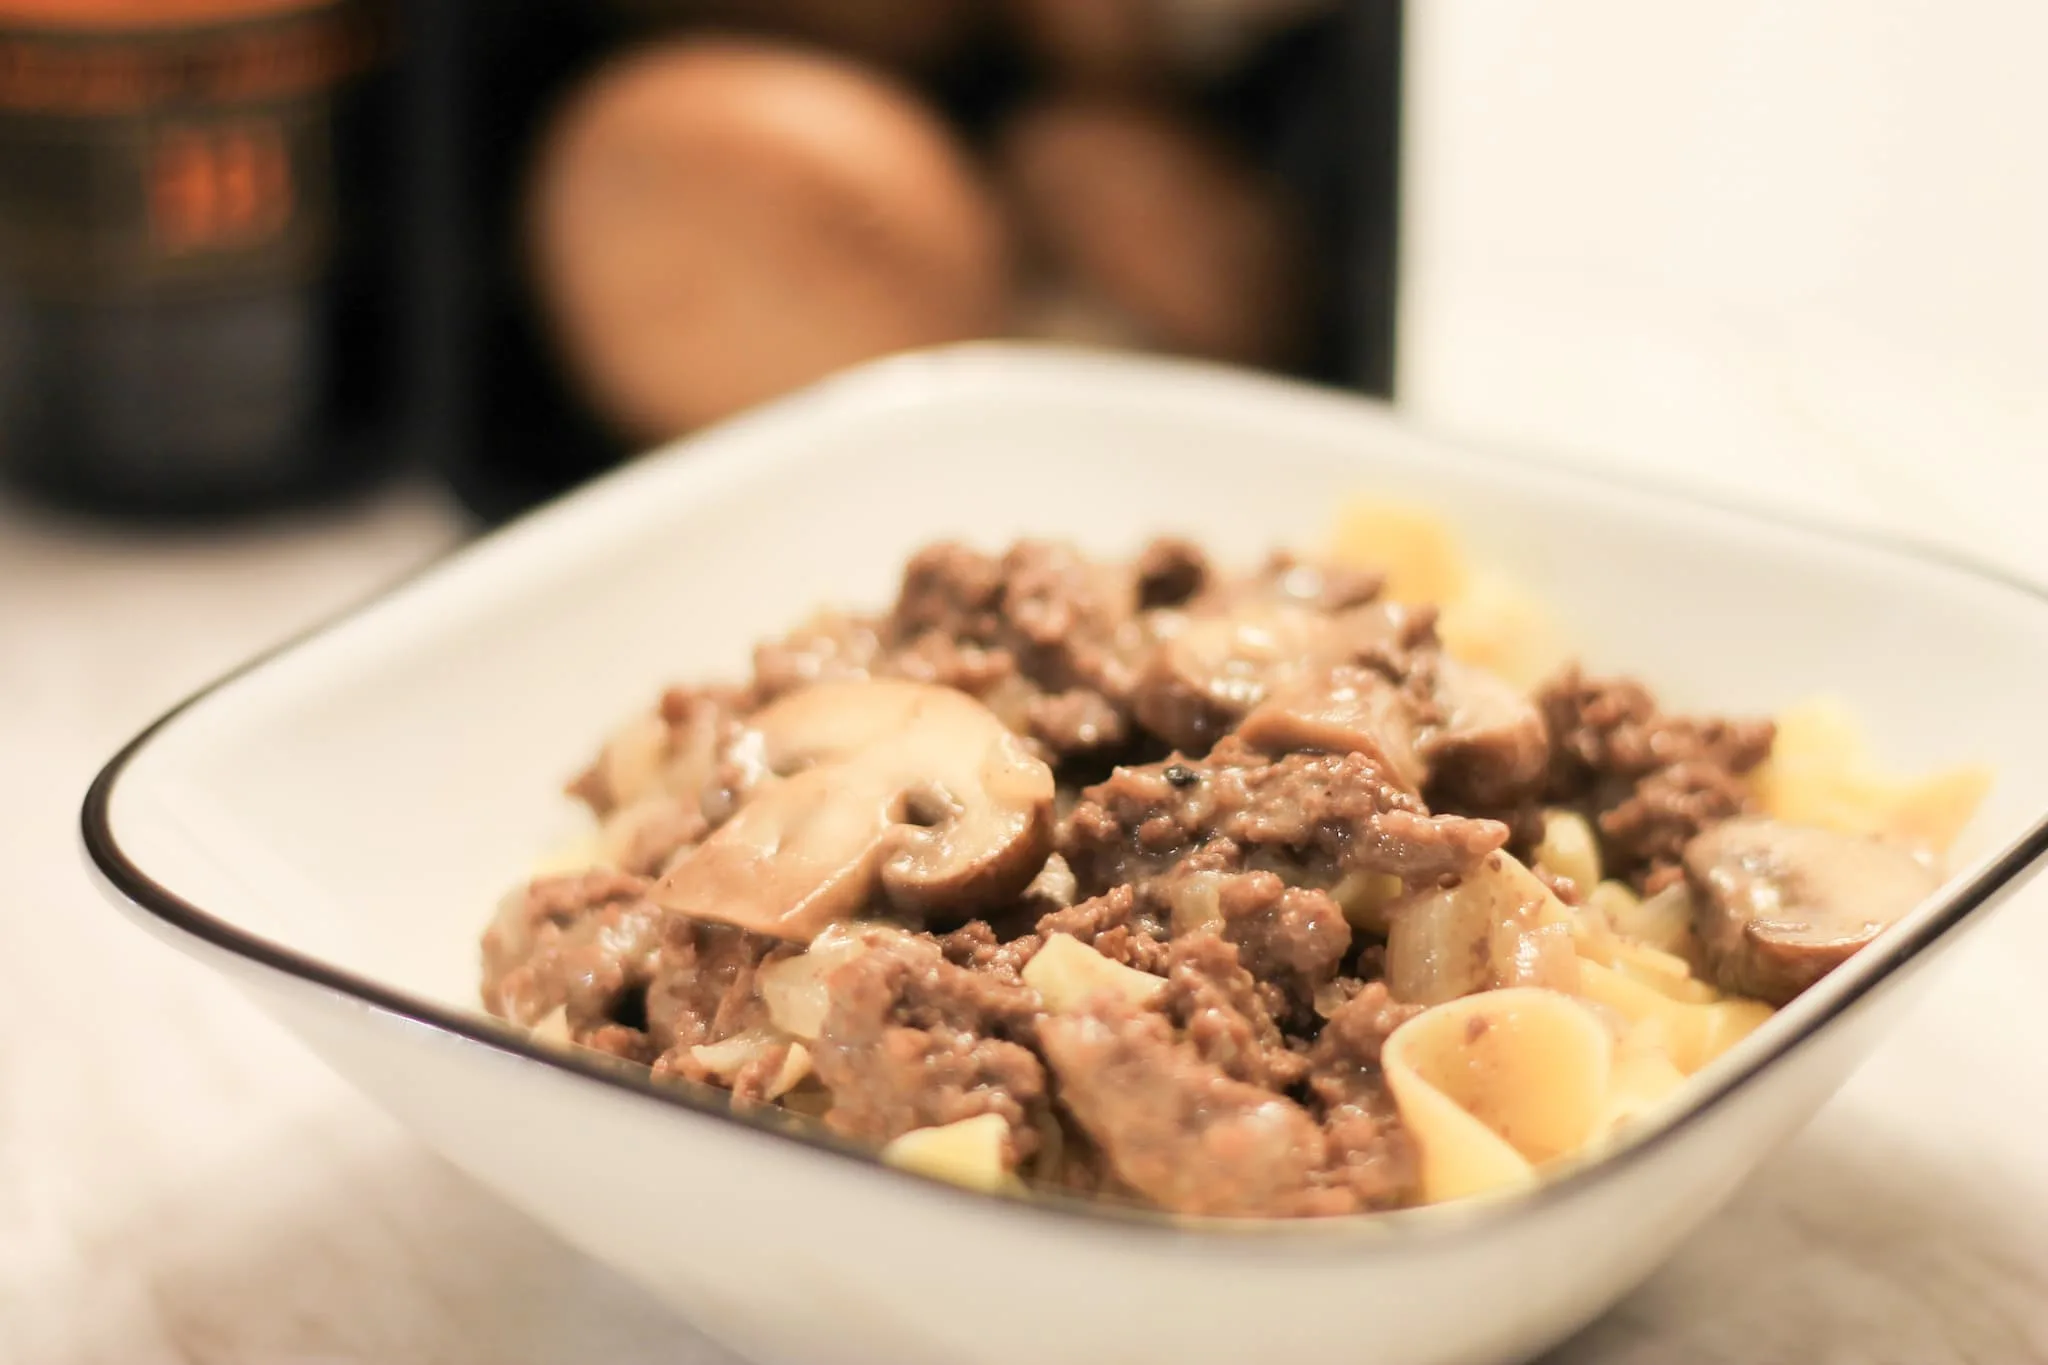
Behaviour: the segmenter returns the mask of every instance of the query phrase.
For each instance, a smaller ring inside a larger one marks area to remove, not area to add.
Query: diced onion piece
[[[1390,906],[1386,974],[1389,989],[1398,1000],[1433,1005],[1487,988],[1539,986],[1568,991],[1575,989],[1577,958],[1571,947],[1577,919],[1526,866],[1505,853],[1495,853],[1453,887],[1420,893]]]
[[[1618,929],[1622,919],[1633,911],[1641,899],[1626,883],[1613,880],[1602,880],[1585,892],[1583,908],[1602,918],[1612,927]]]
[[[1009,1123],[999,1114],[987,1113],[946,1125],[912,1130],[889,1142],[881,1151],[881,1160],[895,1167],[983,1192],[998,1192],[1011,1185]]]
[[[1544,812],[1544,830],[1542,839],[1534,852],[1534,862],[1555,876],[1568,878],[1583,892],[1588,892],[1601,881],[1601,863],[1598,845],[1591,826],[1583,816],[1570,810],[1552,809]]]
[[[778,1099],[787,1094],[811,1075],[813,1068],[811,1053],[804,1045],[798,1043],[789,1045],[782,1067],[764,1090],[764,1097],[770,1100]]]
[[[1220,893],[1224,878],[1222,873],[1197,871],[1176,876],[1167,883],[1172,932],[1176,937],[1194,934],[1206,928],[1221,926],[1224,918],[1220,904]]]
[[[533,1041],[559,1047],[568,1047],[574,1045],[566,1017],[566,1006],[557,1006],[542,1017],[531,1026],[529,1034]]]
[[[655,793],[659,787],[669,742],[668,727],[660,714],[649,711],[624,724],[605,744],[598,764],[613,807],[623,807]]]
[[[758,989],[773,1024],[785,1034],[807,1041],[816,1041],[831,1003],[825,980],[830,973],[859,955],[865,946],[848,927],[836,926],[819,933],[804,953],[764,966],[757,975]]]
[[[1152,1001],[1167,984],[1163,979],[1109,959],[1070,935],[1058,932],[1049,938],[1020,973],[1025,984],[1038,992],[1050,1012],[1062,1014],[1080,1012],[1098,997],[1111,996],[1142,1006]]]
[[[1349,872],[1329,891],[1353,929],[1383,937],[1388,931],[1387,909],[1405,892],[1405,884],[1399,876],[1389,873],[1369,871]]]
[[[775,1034],[762,1030],[750,1030],[713,1043],[694,1046],[690,1050],[692,1058],[723,1083],[730,1086],[744,1068],[764,1055],[779,1042]]]
[[[1632,941],[1680,958],[1690,958],[1693,942],[1694,907],[1689,889],[1681,881],[1652,896],[1630,903],[1615,902],[1608,915],[1617,933]]]

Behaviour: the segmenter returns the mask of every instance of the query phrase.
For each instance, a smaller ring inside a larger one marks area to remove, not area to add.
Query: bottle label
[[[0,0],[0,282],[21,295],[78,301],[195,296],[257,281],[304,278],[320,269],[331,246],[334,219],[330,97],[337,88],[377,60],[383,45],[382,11],[361,0]]]

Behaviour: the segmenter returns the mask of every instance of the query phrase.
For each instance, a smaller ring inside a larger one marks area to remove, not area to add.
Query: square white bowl
[[[388,596],[245,668],[167,716],[108,765],[86,800],[84,842],[109,891],[139,921],[233,978],[335,1067],[488,1187],[677,1304],[702,1330],[763,1361],[907,1365],[1238,1364],[1266,1352],[1397,1365],[1472,1365],[1527,1356],[1579,1327],[1642,1278],[1832,1091],[1924,978],[1920,970],[2035,871],[2048,842],[2048,740],[2033,693],[2048,670],[2048,596],[1916,551],[1435,443],[1371,402],[1205,366],[980,345],[887,362],[811,390],[653,456],[457,554]],[[743,673],[751,644],[823,604],[884,603],[908,553],[930,539],[1054,535],[1114,553],[1157,531],[1185,531],[1231,559],[1321,538],[1343,498],[1362,492],[1425,503],[1554,608],[1591,667],[1642,674],[1679,705],[1764,714],[1819,692],[1845,697],[1896,765],[1993,761],[2000,778],[1942,892],[1699,1077],[1676,1119],[1613,1156],[1516,1199],[1338,1220],[1207,1225],[1062,1201],[1002,1201],[915,1178],[771,1117],[734,1118],[706,1091],[652,1085],[643,1071],[535,1047],[479,1013],[477,939],[497,897],[574,825],[558,788],[608,729],[674,679]]]

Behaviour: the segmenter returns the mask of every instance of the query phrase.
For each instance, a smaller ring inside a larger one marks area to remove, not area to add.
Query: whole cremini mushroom
[[[1025,241],[1068,315],[1082,306],[1099,316],[1091,328],[1107,337],[1130,336],[1159,349],[1243,363],[1282,364],[1298,360],[1306,344],[1312,301],[1305,276],[1309,253],[1295,209],[1283,191],[1228,142],[1188,113],[1161,103],[1113,96],[1069,95],[1042,101],[1016,115],[998,140],[998,170]]]
[[[1695,901],[1694,927],[1709,970],[1723,989],[1780,1006],[1833,970],[1938,888],[1940,876],[1911,851],[1886,841],[1747,816],[1710,827],[1687,844],[1683,859]]]
[[[1054,785],[1052,771],[982,704],[953,688],[880,680],[817,684],[773,703],[751,719],[771,778],[755,788],[731,819],[695,849],[672,864],[650,894],[666,909],[787,939],[804,940],[876,903],[918,920],[961,919],[1018,896],[1043,869],[1051,849]]]
[[[568,99],[536,158],[530,207],[530,257],[555,343],[585,398],[621,434],[644,441],[673,436],[867,359],[905,349],[987,335],[1001,328],[1008,304],[1009,274],[1003,224],[968,155],[941,117],[908,87],[848,59],[766,40],[704,37],[654,43],[604,66]]]

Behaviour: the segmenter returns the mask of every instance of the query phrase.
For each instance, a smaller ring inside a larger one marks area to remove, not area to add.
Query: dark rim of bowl
[[[820,1124],[772,1109],[735,1114],[714,1086],[654,1081],[651,1071],[579,1049],[559,1049],[533,1041],[514,1025],[411,996],[239,929],[168,890],[135,863],[116,841],[110,819],[111,795],[124,770],[155,736],[192,706],[281,655],[371,609],[394,592],[477,544],[474,540],[440,556],[215,679],[174,706],[123,746],[97,774],[84,799],[80,820],[84,848],[96,872],[125,899],[183,934],[305,984],[345,995],[404,1020],[596,1083],[795,1143],[945,1196],[1037,1215],[1107,1224],[1143,1233],[1216,1233],[1191,1244],[1228,1245],[1249,1237],[1306,1250],[1405,1249],[1417,1236],[1435,1239],[1469,1232],[1575,1197],[1604,1177],[1646,1159],[1712,1114],[1735,1092],[1923,960],[1928,949],[1984,909],[2048,853],[2048,816],[2044,816],[1978,876],[1951,891],[1937,913],[1924,918],[1908,935],[1882,945],[1883,967],[1864,972],[1798,1030],[1688,1098],[1683,1108],[1638,1136],[1514,1195],[1335,1217],[1297,1219],[1186,1217],[1148,1208],[1037,1190],[1022,1198],[992,1196],[888,1166],[869,1149],[834,1137]],[[1643,480],[1599,477],[1603,485],[1853,545],[2003,585],[2048,606],[2048,590],[2020,576],[1951,551],[1863,529],[1831,525],[1779,510],[1748,507]],[[1536,456],[1570,478],[1587,478],[1586,469]],[[1484,446],[1460,442],[1468,453],[1495,459]]]

